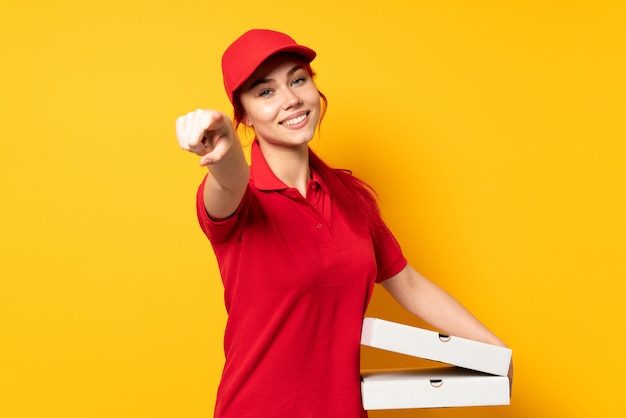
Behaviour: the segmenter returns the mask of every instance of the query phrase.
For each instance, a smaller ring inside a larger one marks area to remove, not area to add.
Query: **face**
[[[275,55],[264,62],[242,86],[241,95],[241,103],[245,111],[243,123],[253,128],[258,139],[269,144],[289,147],[300,146],[307,143],[313,138],[320,116],[320,97],[316,86],[302,62],[295,57],[287,55]]]

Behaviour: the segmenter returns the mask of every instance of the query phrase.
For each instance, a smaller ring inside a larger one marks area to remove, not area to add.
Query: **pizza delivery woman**
[[[317,89],[310,63],[317,53],[279,32],[255,29],[247,32],[231,44],[221,58],[225,90],[234,108],[234,122],[225,114],[215,110],[197,110],[177,118],[176,129],[179,146],[200,156],[200,164],[209,170],[197,193],[198,219],[215,252],[223,281],[228,319],[224,336],[225,362],[214,414],[221,418],[295,418],[366,417],[360,398],[360,336],[363,317],[375,284],[379,283],[406,309],[444,333],[502,346],[502,342],[450,295],[415,271],[407,262],[397,241],[381,219],[372,189],[349,172],[328,167],[308,146],[326,109],[326,97]],[[249,167],[236,130],[242,124],[255,132]]]

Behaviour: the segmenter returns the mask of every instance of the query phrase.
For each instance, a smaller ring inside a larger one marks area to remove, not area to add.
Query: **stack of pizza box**
[[[361,371],[361,386],[363,406],[366,410],[423,408],[508,405],[510,401],[510,387],[507,375],[511,361],[512,353],[510,349],[443,334],[415,327],[375,318],[364,318],[361,341],[362,345],[421,358],[445,364],[438,367],[414,369]]]

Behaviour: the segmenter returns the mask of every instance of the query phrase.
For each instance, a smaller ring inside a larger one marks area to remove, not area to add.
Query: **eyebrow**
[[[268,83],[274,81],[274,79],[259,79],[255,81],[254,81],[249,88],[250,89],[251,89],[260,84]],[[295,66],[290,69],[287,73],[287,77],[291,76],[297,71],[304,68],[302,65],[296,64]]]

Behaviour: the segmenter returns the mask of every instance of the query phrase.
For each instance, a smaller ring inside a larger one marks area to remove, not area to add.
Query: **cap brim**
[[[249,67],[251,68],[246,74],[242,74],[242,81],[233,88],[233,95],[248,79],[256,70],[262,64],[270,58],[275,55],[283,53],[288,53],[296,55],[301,58],[307,63],[310,63],[316,56],[316,52],[313,50],[307,47],[299,45],[291,46],[278,49],[270,54],[266,56],[259,57],[254,64]]]

